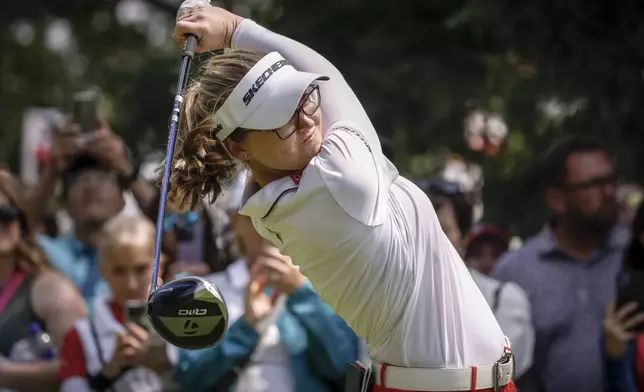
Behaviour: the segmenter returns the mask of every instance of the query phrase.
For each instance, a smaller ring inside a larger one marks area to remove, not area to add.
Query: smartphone
[[[72,121],[80,126],[81,131],[85,133],[93,131],[99,128],[99,118],[98,113],[100,97],[100,93],[94,89],[86,89],[88,90],[77,91],[73,96]]]
[[[622,270],[617,277],[617,296],[615,310],[619,309],[624,305],[631,302],[634,302],[638,304],[638,308],[637,312],[644,312],[644,270]],[[644,332],[644,323],[633,328],[632,332]]]
[[[147,316],[147,305],[145,302],[137,300],[128,300],[125,305],[125,317],[126,321],[132,322],[148,330],[149,330],[149,322]]]

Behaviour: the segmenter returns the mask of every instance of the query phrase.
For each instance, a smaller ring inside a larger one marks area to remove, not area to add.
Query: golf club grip
[[[186,39],[184,46],[183,52],[183,56],[187,56],[191,58],[192,59],[196,53],[196,49],[198,44],[198,40],[196,36],[191,34],[189,34]]]

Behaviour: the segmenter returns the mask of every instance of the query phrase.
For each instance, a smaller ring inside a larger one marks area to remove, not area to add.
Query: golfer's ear
[[[249,155],[245,149],[243,147],[241,143],[235,142],[230,140],[226,140],[225,139],[224,144],[226,148],[235,159],[244,160],[248,160]]]

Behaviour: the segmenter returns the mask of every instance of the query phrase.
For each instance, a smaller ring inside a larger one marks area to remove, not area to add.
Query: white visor
[[[277,129],[285,125],[291,119],[301,100],[303,94],[310,84],[317,80],[328,80],[328,76],[297,71],[278,52],[272,52],[263,57],[244,77],[235,88],[214,116],[216,126],[213,131],[218,139],[222,141],[232,134],[237,128],[257,130],[270,130]]]

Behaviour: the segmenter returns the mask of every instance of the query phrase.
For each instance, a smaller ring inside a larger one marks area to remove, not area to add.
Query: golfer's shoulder
[[[383,223],[386,215],[389,190],[398,175],[396,169],[385,160],[379,145],[374,147],[370,145],[356,125],[349,123],[335,123],[325,137],[322,148],[315,160],[314,166],[324,187],[329,191],[335,201],[348,215],[362,223],[370,225],[378,225]]]
[[[334,123],[326,133],[321,149],[314,161],[314,165],[325,177],[334,176],[341,176],[347,179],[357,180],[357,184],[364,183],[373,184],[374,179],[380,177],[384,174],[394,178],[398,177],[398,172],[384,156],[379,142],[370,142],[358,124],[343,121]]]
[[[332,124],[326,132],[325,137],[320,154],[322,156],[338,158],[353,161],[362,161],[366,158],[375,156],[377,154],[381,153],[381,149],[379,145],[373,146],[364,135],[365,133],[361,126],[355,123],[346,121],[339,121]]]

